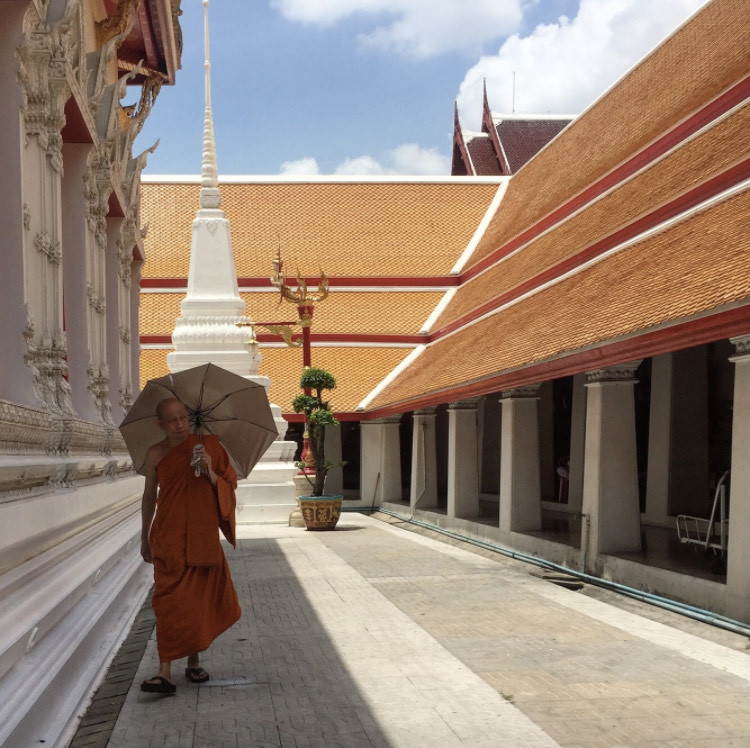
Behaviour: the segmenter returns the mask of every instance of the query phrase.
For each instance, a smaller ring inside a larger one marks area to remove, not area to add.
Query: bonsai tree
[[[339,423],[330,410],[328,401],[323,401],[323,393],[336,387],[335,377],[327,371],[319,368],[305,367],[300,380],[300,387],[315,394],[300,394],[294,400],[292,404],[294,412],[305,414],[309,441],[309,448],[312,452],[315,468],[314,483],[305,472],[308,481],[312,487],[312,496],[319,497],[323,495],[324,485],[327,473],[334,465],[325,459],[325,431],[328,426],[335,426]],[[305,465],[300,462],[296,465],[304,471]]]

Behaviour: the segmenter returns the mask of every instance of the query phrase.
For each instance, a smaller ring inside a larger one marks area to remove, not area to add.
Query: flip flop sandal
[[[188,680],[197,684],[203,683],[209,680],[210,676],[202,667],[193,668],[188,666],[185,670],[185,674]]]
[[[141,691],[150,693],[169,694],[175,694],[177,686],[161,676],[157,675],[141,684],[140,689]],[[150,681],[158,681],[156,682],[148,682]]]

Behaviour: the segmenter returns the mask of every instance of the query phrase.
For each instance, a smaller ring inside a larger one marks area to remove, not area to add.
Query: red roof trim
[[[483,102],[482,131],[487,133],[493,146],[494,151],[499,163],[501,175],[508,176],[512,174],[510,166],[508,162],[493,120],[487,97],[486,88],[486,82],[485,84]]]
[[[460,122],[457,105],[457,102],[454,102],[454,132],[453,139],[454,145],[458,150],[466,173],[472,175],[476,175],[476,171],[473,167],[473,164],[467,150]],[[455,164],[452,164],[452,174],[455,173]]]
[[[336,419],[340,421],[358,421],[362,419],[359,413],[349,412],[334,412],[333,414]],[[283,417],[286,421],[291,423],[294,422],[298,423],[300,422],[304,422],[304,415],[295,413],[282,413]]]
[[[535,224],[498,248],[461,274],[461,282],[468,280],[555,224],[562,221],[583,206],[658,158],[708,124],[721,116],[750,96],[750,74],[661,137],[615,169],[543,218]]]
[[[718,340],[750,333],[750,303],[726,311],[677,324],[620,341],[602,345],[454,388],[362,413],[361,420],[366,420],[493,393],[519,386],[547,381],[625,362],[645,358],[713,342]]]
[[[430,335],[430,342],[437,340],[482,316],[557,278],[613,248],[701,203],[743,181],[750,178],[750,158],[740,163],[610,235],[581,250],[575,254],[466,314]]]

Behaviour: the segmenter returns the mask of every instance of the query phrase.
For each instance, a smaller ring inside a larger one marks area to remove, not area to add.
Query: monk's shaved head
[[[166,418],[168,413],[178,406],[181,410],[186,412],[184,405],[179,399],[174,397],[164,399],[159,402],[156,408],[156,415],[158,419],[162,421]]]

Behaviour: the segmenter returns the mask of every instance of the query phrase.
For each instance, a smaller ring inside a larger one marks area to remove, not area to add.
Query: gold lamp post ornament
[[[305,280],[297,269],[295,289],[287,283],[279,248],[276,256],[272,263],[273,273],[270,277],[271,284],[279,290],[281,299],[296,305],[299,319],[295,322],[261,322],[237,323],[239,327],[250,326],[252,331],[250,343],[252,356],[257,352],[257,340],[255,336],[255,326],[265,327],[271,334],[280,336],[289,347],[303,347],[303,367],[311,367],[311,338],[310,331],[315,305],[326,299],[329,294],[329,283],[326,275],[320,270],[320,281],[315,292],[311,292]],[[303,439],[303,449],[301,459],[305,465],[303,473],[314,473],[314,456],[309,444],[309,435],[306,427]],[[293,329],[298,324],[302,331],[302,340],[296,339]],[[310,396],[310,389],[305,389],[305,394]]]
[[[282,299],[296,305],[299,317],[299,324],[302,330],[303,366],[311,367],[310,342],[310,330],[315,304],[321,302],[326,299],[329,293],[329,283],[326,275],[320,270],[320,281],[317,293],[311,293],[306,282],[298,270],[296,278],[297,284],[295,290],[287,284],[283,268],[283,262],[278,248],[276,258],[272,261],[273,273],[270,278],[271,284],[279,290]]]

